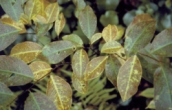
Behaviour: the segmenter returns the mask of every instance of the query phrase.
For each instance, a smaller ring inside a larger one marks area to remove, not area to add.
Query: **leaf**
[[[33,75],[31,70],[27,64],[26,64],[22,61],[18,59],[13,57],[9,57],[4,55],[1,55],[0,58],[0,82],[4,82],[5,84],[9,86],[13,86],[24,85],[28,83],[33,79]]]
[[[101,53],[105,53],[112,54],[117,53],[117,51],[121,49],[122,48],[123,48],[120,43],[119,43],[116,41],[109,41],[107,42],[103,45],[101,49]]]
[[[45,45],[42,51],[43,54],[48,60],[51,64],[55,64],[60,62],[66,58],[68,56],[73,53],[76,49],[75,45],[71,42],[69,41],[54,41],[56,42],[52,42],[48,45]]]
[[[110,24],[104,28],[102,32],[102,36],[103,38],[106,42],[116,40],[117,35],[118,31],[117,27],[114,25],[110,25]]]
[[[111,83],[116,87],[117,87],[117,78],[119,70],[121,66],[121,64],[117,58],[115,56],[111,55],[110,55],[107,60],[105,67],[105,70],[106,76]]]
[[[18,58],[22,60],[27,63],[29,63],[33,61],[35,59],[36,59],[37,56],[41,53],[42,47],[38,44],[34,42],[26,41],[27,42],[23,42],[18,44],[13,47],[11,51],[10,56]]]
[[[119,70],[119,72],[117,78],[117,86],[121,97],[123,101],[125,101],[132,97],[137,91],[138,90],[138,86],[139,86],[142,75],[142,68],[139,60],[136,55],[134,56],[133,56],[129,58],[128,59],[121,67]]]
[[[52,28],[53,24],[52,23],[46,24],[39,22],[37,22],[36,25],[36,33],[37,37],[42,37],[43,36]]]
[[[66,21],[64,17],[63,13],[60,13],[60,14],[57,18],[55,22],[55,30],[58,36],[59,36],[64,27],[66,23]]]
[[[83,32],[87,37],[89,39],[91,39],[92,36],[95,32],[97,25],[97,19],[95,14],[94,13],[94,12],[90,6],[87,6],[80,12],[79,17],[79,23],[81,28]]]
[[[19,31],[16,29],[10,26],[3,24],[0,20],[0,51],[4,50],[6,48],[16,40],[18,36],[17,36]]]
[[[91,45],[100,39],[102,35],[102,33],[96,33],[91,37],[90,42]]]
[[[72,90],[69,84],[63,79],[58,76],[52,75],[51,74],[50,79],[47,86],[47,95],[55,104],[58,109],[59,110],[70,110],[70,109],[72,102]]]
[[[51,67],[48,63],[41,61],[36,61],[32,62],[29,66],[31,69],[34,75],[34,81],[35,81],[39,80],[45,76],[50,72],[52,68]]]
[[[108,57],[109,56],[101,56],[94,58],[89,62],[88,63],[86,67],[85,74],[84,72],[85,78],[85,80],[90,80],[100,76],[103,72],[105,68],[106,61]]]
[[[146,108],[147,109],[155,109],[155,101],[153,100],[152,99]]]
[[[122,26],[118,26],[117,28],[118,30],[116,38],[116,40],[120,40],[123,36],[125,32],[125,28]]]
[[[9,100],[13,97],[14,97],[14,94],[13,93],[4,83],[0,82],[0,106],[3,106],[7,104],[8,103],[10,103],[8,102],[13,100]]]
[[[141,96],[148,98],[154,98],[154,88],[148,88],[144,90],[138,95]]]
[[[172,28],[167,28],[169,29],[166,29],[156,36],[152,43],[151,44],[151,53],[158,55],[164,56],[167,57],[171,57],[172,55],[171,49],[172,47]]]
[[[142,15],[137,15],[132,22],[127,28],[125,35],[126,38],[125,41],[124,47],[126,51],[126,54],[129,56],[136,54],[138,51],[139,50],[145,47],[151,40],[154,34],[155,30],[155,25],[156,23],[154,19],[149,16],[151,15],[145,14],[140,14]]]
[[[45,94],[41,93],[34,93],[30,92],[29,97],[28,96],[24,105],[24,110],[57,110],[56,106],[55,105]]]
[[[0,0],[1,7],[2,7],[6,14],[10,16],[14,21],[19,21],[21,13],[23,13],[23,10],[21,6],[21,1],[19,0],[13,1],[15,0]]]
[[[171,85],[172,73],[171,75],[172,71],[171,68],[168,67],[168,66],[162,65],[164,66],[161,66],[155,70],[154,77],[154,98],[155,102],[156,110],[168,110],[172,109],[172,96],[171,98],[172,94],[171,92],[172,90],[172,83]]]
[[[73,2],[76,6],[77,10],[83,10],[85,8],[86,4],[84,1],[85,0],[72,0]]]

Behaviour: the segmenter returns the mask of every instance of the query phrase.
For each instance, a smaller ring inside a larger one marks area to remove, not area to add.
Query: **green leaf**
[[[119,70],[121,66],[121,64],[117,58],[115,56],[111,55],[110,55],[107,60],[105,67],[105,70],[106,76],[111,83],[116,87],[117,87],[117,78]]]
[[[148,98],[154,98],[154,88],[148,88],[146,89],[139,94],[139,96],[142,96]]]
[[[32,72],[28,65],[26,64],[22,61],[18,59],[13,57],[10,57],[3,55],[1,56],[0,57],[0,81],[5,83],[6,85],[10,86],[14,86],[23,85],[28,83],[31,82],[31,81],[34,77]]]
[[[6,105],[6,104],[10,102],[8,101],[12,101],[10,99],[15,95],[13,93],[4,83],[0,82],[0,106]]]
[[[40,22],[36,22],[36,36],[38,37],[42,37],[43,36],[52,28],[53,24],[52,23],[46,24]]]
[[[90,43],[91,45],[100,39],[102,35],[102,33],[95,33],[90,40]]]
[[[24,107],[24,110],[57,110],[56,106],[55,105],[49,98],[49,97],[42,93],[34,93],[30,92],[29,96],[26,100]]]
[[[91,39],[92,36],[95,32],[97,25],[97,19],[95,14],[94,13],[94,12],[90,6],[86,6],[85,9],[82,10],[79,15],[79,23],[83,32],[88,38],[89,39]]]
[[[147,109],[155,109],[155,101],[153,100],[152,99],[146,108]]]
[[[168,110],[172,109],[172,86],[171,82],[172,76],[171,72],[172,74],[172,69],[167,66],[162,66],[158,68],[157,68],[154,74],[154,98],[155,102],[156,110]]]
[[[127,61],[123,64],[119,70],[119,72],[117,78],[117,87],[119,91],[121,97],[123,101],[125,101],[132,97],[137,91],[138,90],[138,86],[139,86],[142,75],[142,68],[139,60],[136,55],[134,56],[133,56],[127,59]]]
[[[76,49],[75,45],[71,42],[69,41],[56,41],[52,42],[48,45],[44,46],[43,50],[42,51],[43,55],[48,59],[51,64],[55,64],[60,62],[66,58],[68,56],[73,53]]]
[[[69,84],[63,79],[58,76],[52,75],[51,74],[50,79],[47,86],[47,95],[55,104],[58,109],[59,110],[70,110],[70,109],[72,102],[72,90]]]
[[[19,36],[17,36],[19,31],[16,29],[10,26],[6,25],[1,22],[0,23],[0,51],[4,50],[4,49],[14,42],[17,38]]]
[[[151,53],[158,55],[164,56],[167,57],[172,57],[172,50],[171,52],[172,44],[172,28],[168,28],[170,29],[167,29],[161,32],[161,33],[156,36],[151,45]]]
[[[73,2],[76,6],[77,10],[81,10],[85,8],[86,4],[84,1],[85,0],[72,0]]]
[[[116,1],[112,0],[107,0],[109,1],[105,0],[96,0],[97,5],[99,10],[103,11],[101,10],[105,11],[103,10],[115,10],[118,5],[120,0],[114,0]]]
[[[86,67],[85,74],[84,72],[85,78],[86,80],[90,80],[100,76],[103,72],[105,68],[106,61],[108,57],[109,56],[101,56],[94,58],[89,62],[88,63]]]
[[[22,6],[21,8],[22,2],[19,0],[0,0],[1,7],[2,7],[6,14],[8,14],[13,20],[18,21],[19,21],[21,13],[23,13],[23,11]]]
[[[125,35],[126,37],[124,47],[126,50],[126,54],[129,56],[136,54],[138,51],[139,50],[146,46],[151,40],[154,34],[155,30],[155,24],[156,24],[155,20],[150,17],[150,15],[146,14],[142,14],[137,16],[136,16],[132,22],[127,28]]]

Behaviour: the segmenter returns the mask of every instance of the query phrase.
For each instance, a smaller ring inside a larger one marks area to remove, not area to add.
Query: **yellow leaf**
[[[36,61],[32,62],[29,66],[31,69],[34,75],[34,81],[36,81],[44,77],[44,75],[45,77],[47,73],[48,74],[51,70],[52,69],[48,63],[41,61]]]
[[[106,42],[116,40],[117,35],[118,31],[117,27],[114,25],[110,25],[110,24],[104,28],[102,32],[102,36],[103,38]]]
[[[117,33],[116,40],[120,40],[123,36],[125,31],[125,28],[121,26],[117,26],[118,32]]]
[[[90,42],[90,44],[93,44],[94,43],[101,38],[102,34],[103,33],[96,33],[91,37]]]
[[[47,85],[47,96],[54,102],[58,109],[59,110],[70,110],[70,109],[72,102],[72,90],[69,84],[63,79],[58,76],[52,75],[51,74],[50,79]]]
[[[29,18],[26,14],[22,13],[20,17],[20,20],[19,21],[24,24],[27,25],[27,24],[31,25],[31,22]]]
[[[32,61],[41,53],[42,47],[38,44],[33,42],[27,41],[25,42],[23,42],[18,44],[13,47],[11,51],[10,56],[16,57],[22,60],[27,63],[31,62]]]
[[[65,25],[66,21],[64,17],[63,13],[60,13],[60,14],[55,22],[55,30],[58,36],[59,36],[60,33],[63,29]]]

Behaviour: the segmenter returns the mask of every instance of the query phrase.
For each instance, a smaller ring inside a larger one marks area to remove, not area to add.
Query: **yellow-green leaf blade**
[[[94,43],[101,38],[102,34],[103,33],[95,33],[90,40],[90,44],[93,44]]]
[[[148,88],[144,90],[138,95],[141,96],[148,98],[154,98],[154,88]]]
[[[125,101],[132,97],[137,91],[138,90],[138,86],[139,86],[142,75],[142,68],[139,60],[136,55],[131,57],[120,67],[119,72],[117,78],[117,86],[121,97],[123,101]]]
[[[47,86],[47,95],[55,104],[58,109],[59,110],[70,110],[70,108],[72,101],[72,90],[69,84],[63,79],[58,76],[52,75],[51,74],[50,79]]]
[[[64,17],[63,13],[59,13],[61,14],[58,16],[56,21],[55,22],[55,30],[58,36],[59,36],[64,27],[66,23],[66,21]]]

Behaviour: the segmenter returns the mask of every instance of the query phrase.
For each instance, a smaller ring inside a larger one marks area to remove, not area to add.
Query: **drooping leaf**
[[[138,90],[138,86],[139,86],[142,75],[142,68],[139,60],[136,55],[134,56],[133,56],[129,58],[128,59],[121,67],[119,70],[119,72],[117,78],[117,86],[121,97],[123,101],[125,101],[132,97],[137,91]]]
[[[64,27],[66,23],[66,21],[64,17],[63,13],[60,13],[60,14],[57,18],[55,22],[55,30],[58,36],[59,36]]]
[[[158,55],[164,56],[167,57],[172,57],[172,50],[171,52],[172,44],[172,28],[169,28],[163,31],[155,37],[155,38],[151,44],[151,53]]]
[[[109,41],[104,44],[101,49],[101,53],[105,53],[112,54],[117,53],[117,51],[121,49],[122,48],[123,48],[120,43],[117,43],[119,42],[112,40],[114,41]]]
[[[47,95],[55,104],[58,109],[59,110],[70,110],[70,107],[72,103],[72,90],[69,84],[63,79],[58,76],[52,75],[51,74],[50,79],[47,86]]]
[[[79,23],[83,32],[87,37],[88,39],[92,39],[91,38],[95,31],[97,26],[97,19],[95,14],[94,13],[94,12],[90,6],[86,6],[80,13],[79,16]]]
[[[31,91],[27,99],[26,100],[25,104],[24,105],[24,110],[57,110],[56,106],[55,105],[53,102],[53,101],[50,100],[49,97],[48,98],[45,94],[41,93],[33,93]]]
[[[52,68],[51,67],[48,63],[41,61],[36,61],[32,62],[29,66],[31,69],[34,75],[34,80],[36,81],[41,79],[42,78],[51,71]]]
[[[148,98],[154,98],[154,88],[148,88],[144,90],[138,95],[141,96]]]
[[[154,34],[155,30],[155,25],[156,23],[154,19],[149,16],[151,15],[145,14],[140,14],[142,15],[137,15],[132,22],[127,28],[125,35],[126,38],[125,41],[124,47],[126,51],[126,53],[128,56],[135,55],[138,51],[139,50],[145,47],[151,40]]]
[[[167,66],[163,65],[164,66],[159,66],[161,67],[157,68],[154,74],[154,98],[155,102],[156,110],[168,110],[172,109],[172,86],[171,82],[172,76],[171,72],[172,74],[172,69]]]
[[[23,42],[18,44],[13,47],[11,51],[10,56],[18,58],[22,60],[27,63],[29,63],[35,59],[36,59],[37,56],[41,53],[42,49],[42,47],[38,44],[34,42],[26,41],[27,42]]]
[[[0,51],[4,50],[4,49],[14,42],[17,38],[18,32],[20,32],[16,29],[10,26],[3,24],[0,20]]]
[[[103,72],[105,68],[106,61],[108,57],[109,56],[101,56],[94,58],[89,62],[88,63],[86,67],[85,74],[84,72],[85,78],[86,80],[90,80],[100,76]]]
[[[11,86],[23,85],[29,83],[34,77],[31,70],[27,64],[26,64],[22,61],[16,58],[12,57],[8,57],[8,56],[3,55],[1,56],[0,57],[0,82],[4,82],[6,85]]]
[[[110,24],[104,28],[102,32],[102,36],[103,38],[106,42],[111,41],[117,40],[116,39],[118,31],[117,27],[114,25],[110,25]]]
[[[121,64],[117,58],[115,56],[111,55],[110,55],[107,60],[105,67],[105,70],[106,76],[115,87],[117,87],[117,78],[119,70],[121,66]]]
[[[103,33],[96,33],[91,37],[90,42],[90,44],[93,44],[94,43],[101,38],[102,34]]]
[[[4,83],[0,82],[0,106],[6,105],[6,104],[10,102],[8,101],[12,101],[10,99],[15,95],[13,93]]]
[[[55,64],[60,62],[66,58],[68,56],[73,53],[76,49],[76,47],[72,42],[68,41],[56,41],[52,42],[49,44],[45,46],[44,47],[42,51],[43,54],[48,60],[51,64]]]

